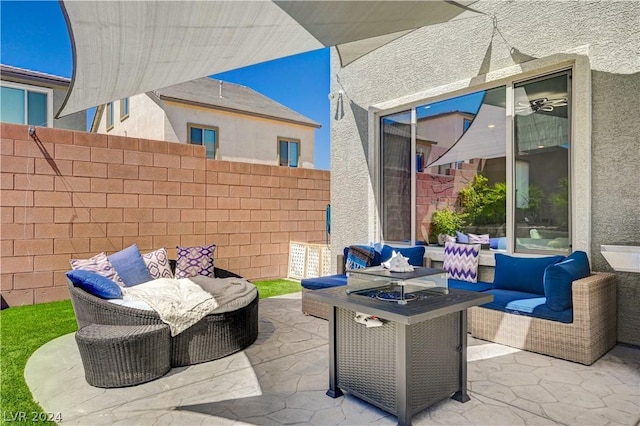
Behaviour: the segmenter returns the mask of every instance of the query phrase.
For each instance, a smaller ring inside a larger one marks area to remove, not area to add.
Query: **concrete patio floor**
[[[128,388],[102,389],[89,386],[84,379],[84,372],[73,334],[65,335],[46,344],[35,352],[26,364],[25,377],[35,399],[45,411],[61,416],[63,424],[182,425],[294,424],[337,425],[396,424],[396,417],[349,395],[335,399],[325,395],[328,385],[328,329],[326,321],[303,315],[300,310],[300,294],[260,300],[260,329],[257,341],[244,351],[219,360],[192,366],[172,369],[166,376],[152,382]],[[500,425],[637,425],[640,420],[640,349],[618,346],[590,367],[474,339],[469,336],[468,371],[470,401],[463,404],[449,398],[413,416],[413,425],[451,424]]]

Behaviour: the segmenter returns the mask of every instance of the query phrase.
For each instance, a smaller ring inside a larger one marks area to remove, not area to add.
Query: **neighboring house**
[[[315,129],[321,127],[318,123],[282,105],[247,87],[209,78],[202,78],[166,88],[130,97],[98,107],[91,130],[93,132],[202,145],[207,147],[207,157],[224,160],[308,168],[314,168],[314,139]]]
[[[86,111],[72,114],[58,119],[53,118],[65,99],[70,83],[70,79],[62,77],[10,66],[2,64],[0,68],[0,84],[1,88],[0,101],[0,121],[10,123],[86,131],[87,126],[86,119]]]
[[[601,244],[639,245],[640,235],[640,121],[634,118],[640,91],[640,76],[638,19],[640,2],[499,2],[479,0],[470,7],[482,13],[417,30],[378,49],[341,69],[337,52],[332,51],[332,92],[344,91],[353,114],[336,115],[332,123],[331,188],[332,221],[332,254],[351,244],[381,241],[402,244],[420,244],[430,239],[429,231],[434,210],[450,209],[469,214],[465,231],[502,238],[506,247],[500,250],[516,256],[565,255],[578,249],[587,252],[595,271],[613,271],[600,252]],[[640,346],[640,288],[637,274],[618,271],[618,341]],[[427,247],[428,256],[442,261],[443,249],[433,244]],[[482,250],[480,264],[493,265],[494,251]],[[466,210],[461,205],[462,190],[470,203]],[[484,195],[474,201],[471,189]],[[332,102],[332,114],[341,104]]]

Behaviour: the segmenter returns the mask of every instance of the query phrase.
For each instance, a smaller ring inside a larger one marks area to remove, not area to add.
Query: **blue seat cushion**
[[[588,258],[585,252],[581,251],[577,251],[566,257],[563,261],[547,267],[544,274],[544,292],[549,308],[555,311],[562,311],[572,307],[572,285],[573,281],[590,276],[590,267]]]
[[[381,262],[385,262],[389,260],[392,256],[393,251],[399,252],[403,256],[408,258],[409,265],[417,266],[423,266],[424,260],[425,246],[399,247],[393,247],[388,245],[384,245],[381,252]]]
[[[573,319],[573,309],[566,309],[562,311],[555,311],[549,308],[546,302],[546,298],[542,295],[517,291],[497,289],[488,290],[483,294],[490,294],[494,296],[494,301],[480,306],[509,313],[566,323],[572,323]]]
[[[483,282],[479,281],[475,283],[454,279],[448,278],[448,287],[450,288],[469,291],[482,292],[493,289],[493,285],[491,283]]]
[[[302,279],[301,284],[303,288],[311,290],[315,290],[340,286],[345,286],[347,283],[347,279],[346,274],[339,274],[335,275],[321,277]]]
[[[544,295],[544,291],[543,278],[545,269],[550,265],[554,264],[563,260],[564,256],[552,256],[531,258],[519,257],[515,257],[499,253],[495,253],[495,259],[494,288],[498,289],[518,291],[540,295]]]

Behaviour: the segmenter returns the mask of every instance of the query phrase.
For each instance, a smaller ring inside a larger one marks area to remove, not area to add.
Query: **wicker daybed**
[[[201,363],[221,358],[244,349],[256,340],[258,332],[258,296],[246,306],[230,312],[210,314],[186,330],[170,339],[171,352],[170,359],[171,367],[175,367]],[[155,311],[138,309],[114,304],[93,295],[75,286],[71,281],[67,279],[69,292],[79,328],[95,324],[123,326],[164,324]],[[215,268],[215,274],[216,278],[241,277],[233,273],[219,268]]]

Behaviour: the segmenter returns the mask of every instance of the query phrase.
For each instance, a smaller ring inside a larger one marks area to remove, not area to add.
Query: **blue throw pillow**
[[[403,256],[408,258],[409,265],[418,266],[423,266],[424,260],[425,246],[399,247],[395,247],[384,245],[382,249],[381,256],[381,262],[386,262],[391,258],[393,251],[400,252]]]
[[[456,239],[457,243],[468,244],[469,242],[469,236],[461,232],[457,231],[456,232]]]
[[[591,272],[588,258],[585,252],[580,251],[576,251],[561,262],[547,267],[544,274],[544,292],[547,302],[548,307],[552,310],[557,311],[562,311],[572,307],[572,281],[580,279],[589,276]]]
[[[536,294],[544,295],[544,288],[543,281],[545,269],[549,266],[563,260],[564,256],[551,256],[534,258],[514,257],[499,253],[495,253],[495,262],[494,288],[507,290],[520,291]]]
[[[153,280],[136,244],[135,244],[109,256],[108,258],[114,268],[126,286],[132,286]]]
[[[493,237],[495,238],[490,238],[490,249],[506,250],[506,237]]]
[[[67,276],[73,284],[79,287],[87,292],[103,299],[118,299],[122,298],[122,293],[120,287],[113,281],[105,277],[94,272],[83,270],[74,270],[66,273]]]

